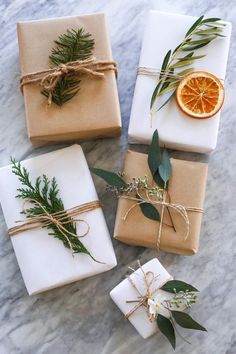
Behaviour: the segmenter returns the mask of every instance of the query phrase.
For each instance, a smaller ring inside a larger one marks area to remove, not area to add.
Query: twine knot
[[[51,105],[52,101],[52,97],[55,90],[57,84],[61,78],[71,73],[77,76],[82,75],[87,75],[93,77],[103,78],[106,71],[113,70],[117,76],[117,66],[116,62],[108,60],[108,61],[97,60],[93,57],[85,60],[78,60],[61,64],[52,68],[47,69],[40,71],[29,73],[22,76],[20,80],[20,87],[23,94],[23,87],[28,84],[39,83],[43,90],[46,90],[48,93],[48,105]]]

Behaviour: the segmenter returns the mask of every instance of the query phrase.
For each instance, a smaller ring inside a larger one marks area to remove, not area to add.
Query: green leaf
[[[171,310],[171,313],[173,317],[177,324],[184,328],[191,329],[193,329],[203,331],[207,331],[206,328],[205,328],[195,321],[191,316],[184,312],[179,311],[175,311]]]
[[[100,177],[105,180],[108,185],[120,188],[122,187],[126,187],[127,185],[125,181],[118,175],[115,173],[101,169],[95,168],[90,168],[90,171]]]
[[[202,24],[205,24],[210,22],[214,22],[221,21],[221,19],[219,18],[206,18],[208,19],[204,19],[202,22]]]
[[[149,168],[152,174],[153,177],[154,175],[158,169],[159,166],[161,162],[161,153],[159,143],[159,138],[157,130],[155,130],[152,137],[152,140],[148,155],[148,162]]]
[[[174,328],[170,320],[171,319],[169,319],[165,317],[160,314],[158,314],[157,320],[157,324],[159,329],[164,336],[168,339],[173,348],[174,350],[176,346],[176,340]]]
[[[164,182],[166,184],[170,177],[171,176],[172,168],[168,153],[166,149],[165,148],[162,154],[162,159],[161,163],[159,167],[159,172],[160,176]]]
[[[209,36],[203,39],[193,40],[187,42],[186,45],[187,46],[193,46],[201,44],[205,44],[208,43],[214,39],[216,38],[213,36],[211,37]]]
[[[162,82],[160,81],[159,81],[154,90],[152,95],[150,105],[150,109],[152,108],[158,94],[160,87],[162,86]]]
[[[155,182],[160,188],[164,188],[165,186],[165,184],[160,175],[158,171],[157,171],[153,177],[153,178]]]
[[[159,221],[160,221],[160,216],[157,210],[152,204],[148,203],[142,203],[139,205],[142,212],[144,216],[152,220]]]
[[[186,34],[185,37],[186,38],[188,36],[201,24],[204,17],[205,16],[200,16],[202,17],[199,17],[189,29]]]
[[[179,280],[172,280],[170,281],[169,281],[161,287],[161,289],[168,292],[173,293],[181,291],[186,291],[188,290],[190,292],[198,292],[198,290],[194,287],[191,285]]]
[[[200,45],[186,47],[181,50],[185,51],[190,51],[198,49],[203,47],[207,45],[212,41],[210,40],[208,40],[208,41],[202,44],[198,44]]]
[[[160,111],[171,99],[175,93],[176,90],[173,91],[175,92],[172,92],[168,98],[166,100],[157,110],[158,111]]]
[[[180,80],[177,81],[173,83],[174,84],[169,85],[164,89],[160,91],[160,96],[168,93],[176,89],[178,85]]]
[[[184,76],[188,74],[189,73],[194,71],[194,68],[189,68],[187,69],[186,69],[182,71],[178,72],[179,77],[180,76]]]
[[[193,60],[184,60],[180,59],[179,61],[172,65],[171,64],[171,68],[175,68],[191,65],[193,62]]]
[[[208,34],[212,35],[217,34],[221,32],[221,29],[220,29],[215,28],[211,29],[200,30],[194,33],[197,35],[208,35]]]
[[[169,60],[171,56],[171,50],[169,50],[164,58],[161,69],[161,71],[165,71],[167,66],[169,62]],[[164,75],[161,73],[160,76],[160,78]]]

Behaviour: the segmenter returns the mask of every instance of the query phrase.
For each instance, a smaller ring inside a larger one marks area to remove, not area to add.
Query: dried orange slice
[[[223,104],[224,100],[224,87],[219,79],[211,73],[199,71],[200,72],[194,72],[187,75],[181,80],[176,90],[176,99],[179,106],[182,111],[188,115],[194,118],[202,119],[211,117],[217,113],[221,108]]]

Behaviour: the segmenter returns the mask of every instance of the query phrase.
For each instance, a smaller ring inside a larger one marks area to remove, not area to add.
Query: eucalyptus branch
[[[195,61],[204,57],[206,55],[195,55],[195,51],[207,45],[217,38],[225,36],[222,33],[225,25],[222,23],[220,18],[211,18],[205,19],[202,15],[188,30],[183,40],[173,51],[169,50],[164,58],[161,69],[158,82],[154,90],[151,99],[150,106],[151,114],[153,111],[154,104],[158,97],[169,94],[168,98],[164,102],[157,110],[158,111],[169,102],[175,91],[181,78],[194,70],[194,68],[190,67]],[[184,52],[189,52],[189,53],[183,56]],[[188,68],[182,70],[182,68],[187,66]],[[180,69],[180,71],[175,71]]]

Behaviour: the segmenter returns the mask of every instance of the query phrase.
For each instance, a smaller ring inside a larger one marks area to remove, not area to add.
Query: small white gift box
[[[178,107],[174,97],[160,110],[153,115],[151,124],[150,117],[150,103],[153,92],[157,84],[158,78],[153,76],[138,74],[134,94],[129,127],[129,142],[133,143],[150,144],[154,130],[158,129],[161,142],[167,147],[174,149],[203,153],[208,153],[215,149],[217,143],[217,139],[220,117],[220,112],[208,119],[194,119],[182,113]],[[154,11],[150,11],[147,21],[142,47],[139,64],[140,67],[154,68],[160,71],[165,54],[171,49],[173,50],[178,44],[182,42],[187,31],[197,18],[190,16],[172,14]],[[231,24],[225,21],[224,35],[227,37],[219,37],[208,45],[200,49],[196,50],[197,55],[205,54],[206,56],[194,62],[193,66],[196,71],[208,71],[224,81],[226,70],[231,31]]]
[[[62,241],[48,234],[50,231],[45,228],[40,228],[21,232],[11,238],[12,243],[27,290],[30,295],[38,293],[107,271],[116,266],[117,262],[103,213],[101,207],[79,215],[79,219],[83,219],[89,226],[89,232],[81,241],[95,259],[103,263],[95,262],[88,254],[77,253],[72,256],[72,252],[64,246]],[[99,200],[82,149],[78,144],[73,146],[23,161],[22,166],[26,167],[33,182],[39,176],[46,174],[51,180],[54,176],[58,184],[60,196],[64,204],[65,210],[86,203]],[[16,220],[21,220],[25,217],[21,213],[23,206],[23,200],[15,198],[18,189],[21,185],[17,176],[12,173],[11,166],[7,166],[0,169],[0,200],[8,229],[14,227]],[[77,224],[77,230],[81,228],[81,224]]]
[[[144,297],[147,291],[147,287],[143,275],[143,270],[145,273],[152,272],[156,277],[151,289],[157,289],[166,283],[167,281],[172,280],[171,276],[160,263],[156,257],[145,264],[130,275],[130,279],[135,285],[139,291]],[[134,300],[138,299],[140,294],[138,292],[132,285],[129,279],[125,279],[113,289],[110,293],[112,299],[123,313],[126,317],[129,312],[133,310],[136,304]],[[135,310],[128,318],[131,323],[136,329],[143,338],[147,338],[149,337],[158,331],[157,322],[149,320],[146,307],[141,306]],[[158,297],[167,299],[171,299],[174,295],[162,290],[158,290]],[[167,317],[169,313],[164,309],[160,309],[158,312]]]

